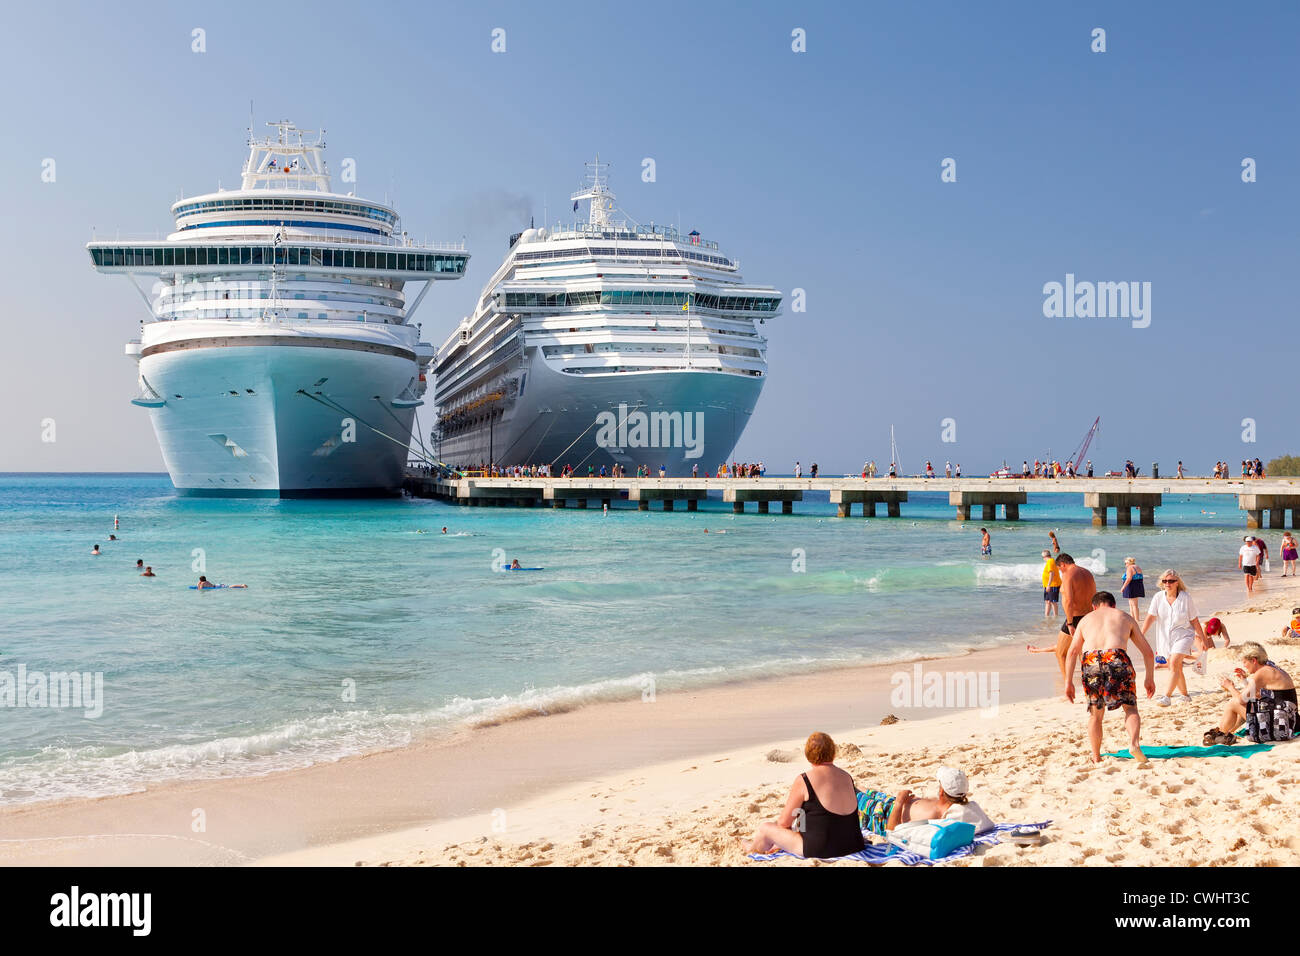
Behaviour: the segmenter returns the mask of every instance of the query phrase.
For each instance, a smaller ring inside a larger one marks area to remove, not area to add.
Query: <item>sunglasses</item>
[[[1166,585],[1171,584],[1177,584],[1179,580],[1175,579],[1162,579],[1161,583]]]

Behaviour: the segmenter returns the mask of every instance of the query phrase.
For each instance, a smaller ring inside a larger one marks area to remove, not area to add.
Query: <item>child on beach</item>
[[[1044,614],[1045,618],[1055,617],[1059,611],[1061,577],[1056,564],[1049,550],[1045,549],[1041,552],[1045,563],[1042,570],[1042,582],[1045,607]]]

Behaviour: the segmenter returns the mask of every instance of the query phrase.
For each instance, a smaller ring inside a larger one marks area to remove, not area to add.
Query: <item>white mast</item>
[[[266,124],[277,130],[277,135],[260,141],[255,140],[250,129],[249,156],[242,172],[241,188],[247,190],[259,188],[312,190],[329,193],[331,187],[328,169],[323,157],[325,131],[300,130],[288,120]],[[313,143],[305,141],[304,134],[318,133]]]
[[[610,219],[609,214],[616,198],[608,186],[607,180],[602,178],[602,170],[608,170],[610,163],[601,163],[597,154],[595,162],[584,164],[593,171],[587,175],[583,188],[571,195],[570,200],[576,202],[589,201],[588,225],[597,229],[604,229],[617,224]]]

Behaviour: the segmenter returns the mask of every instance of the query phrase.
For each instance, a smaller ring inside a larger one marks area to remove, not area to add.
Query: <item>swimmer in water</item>
[[[135,569],[138,571],[142,571],[145,567],[142,559],[138,559],[136,565]]]
[[[513,570],[522,569],[519,561],[516,557],[512,562],[509,569]]]
[[[92,549],[91,554],[93,556],[99,556],[101,553],[99,545],[95,544]]]
[[[441,527],[441,534],[447,534],[448,530],[446,526]]]
[[[205,575],[201,575],[198,581],[197,589],[201,590],[209,588],[215,588],[218,586],[208,581]]]
[[[151,566],[146,566],[140,576],[151,577],[156,577],[155,573],[152,570]]]
[[[109,539],[110,541],[114,541],[118,540],[115,534],[110,534]]]
[[[991,540],[990,535],[986,528],[981,528],[981,555],[985,557],[991,557]]]

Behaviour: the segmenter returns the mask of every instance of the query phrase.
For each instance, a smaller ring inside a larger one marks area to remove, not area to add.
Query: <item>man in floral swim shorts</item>
[[[1102,720],[1106,711],[1122,708],[1130,741],[1129,753],[1138,762],[1147,760],[1139,745],[1140,717],[1137,709],[1136,675],[1127,651],[1128,644],[1131,639],[1143,656],[1145,672],[1144,688],[1149,699],[1154,695],[1154,653],[1130,614],[1116,609],[1114,595],[1100,590],[1092,599],[1093,610],[1082,618],[1077,627],[1068,654],[1066,685],[1066,697],[1071,703],[1075,700],[1074,671],[1082,653],[1082,675],[1087,704],[1087,722],[1092,760],[1097,763],[1101,760]]]

